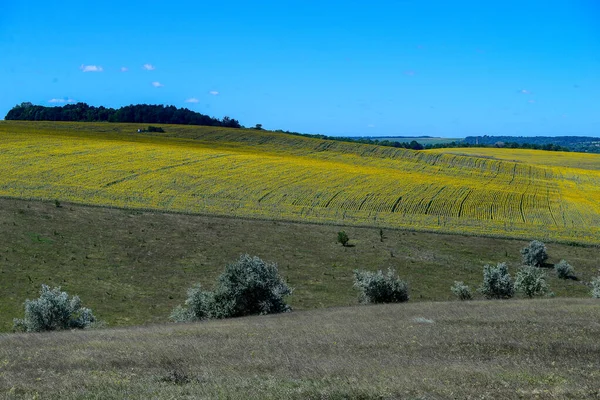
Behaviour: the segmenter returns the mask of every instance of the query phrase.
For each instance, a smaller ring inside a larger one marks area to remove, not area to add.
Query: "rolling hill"
[[[137,134],[138,124],[29,122],[5,121],[0,124],[0,170],[0,197],[66,201],[80,204],[238,217],[411,229],[415,230],[600,244],[600,156],[505,149],[476,149],[481,153],[448,151],[417,151],[315,139],[263,131],[207,127],[164,125],[165,134]]]

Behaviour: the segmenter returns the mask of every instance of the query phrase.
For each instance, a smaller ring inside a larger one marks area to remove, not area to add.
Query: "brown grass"
[[[183,398],[332,399],[516,399],[597,399],[600,394],[600,323],[600,301],[589,299],[530,300],[421,303],[343,308],[298,312],[282,315],[225,320],[194,324],[36,334],[12,334],[0,336],[0,391],[6,398],[115,399]]]

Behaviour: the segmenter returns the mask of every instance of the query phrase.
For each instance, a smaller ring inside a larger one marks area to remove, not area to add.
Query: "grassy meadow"
[[[410,284],[411,302],[455,300],[449,288],[455,280],[463,280],[473,288],[481,284],[483,264],[506,261],[513,275],[520,264],[520,250],[528,241],[384,229],[382,238],[378,228],[373,228],[241,219],[84,206],[64,203],[59,208],[52,202],[0,199],[0,290],[0,331],[10,331],[13,317],[22,317],[24,300],[38,297],[41,284],[60,286],[69,293],[80,295],[84,304],[110,327],[165,322],[173,307],[184,302],[187,288],[196,281],[209,288],[228,263],[247,253],[278,264],[281,273],[295,290],[289,301],[295,310],[356,305],[358,292],[352,288],[354,269],[376,270],[392,267]],[[549,263],[554,264],[563,258],[573,264],[580,281],[557,279],[553,271],[549,271],[551,289],[560,297],[589,297],[590,288],[585,284],[600,273],[599,248],[548,243]],[[338,231],[344,229],[350,236],[350,247],[343,247],[336,242]]]
[[[165,126],[165,134],[136,134],[138,124],[27,122],[0,122],[0,169],[0,197],[51,200],[105,206],[251,218],[394,228],[408,228],[414,230],[599,244],[600,237],[600,156],[583,157],[574,153],[563,154],[507,149],[489,149],[494,155],[466,155],[435,151],[415,151],[316,139],[262,131],[190,126]],[[554,160],[559,156],[562,161],[542,162],[543,157]],[[532,156],[539,162],[523,162]]]
[[[68,331],[49,334],[17,334],[0,336],[0,390],[6,399],[37,398],[60,399],[341,399],[597,399],[600,394],[600,345],[597,339],[600,334],[600,305],[592,299],[557,299],[529,300],[420,303],[340,308],[200,323],[83,331]]]

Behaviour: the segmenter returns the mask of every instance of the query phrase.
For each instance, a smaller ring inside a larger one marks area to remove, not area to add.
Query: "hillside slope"
[[[106,399],[191,398],[264,399],[516,399],[597,399],[600,364],[599,324],[600,308],[597,300],[553,299],[549,300],[491,301],[409,304],[355,307],[216,321],[205,323],[36,334],[0,335],[0,390],[7,398]]]
[[[415,151],[314,139],[269,132],[221,128],[165,126],[166,134],[153,136],[137,134],[134,124],[102,124],[2,122],[0,126],[2,149],[0,153],[0,196],[66,201],[85,204],[271,219],[403,228],[484,235],[600,243],[600,155],[579,168],[577,155],[563,155],[563,166],[506,160],[521,150],[497,149],[498,158]]]
[[[481,283],[483,264],[507,262],[512,275],[522,260],[519,252],[528,241],[383,229],[383,239],[378,228],[344,227],[329,225],[270,221],[130,210],[62,204],[58,209],[54,203],[0,198],[0,331],[11,331],[13,318],[23,316],[23,301],[39,297],[40,285],[60,286],[69,293],[80,295],[85,305],[111,326],[132,325],[166,321],[173,308],[185,301],[186,289],[197,281],[209,289],[228,263],[247,253],[278,264],[280,272],[295,290],[289,301],[295,310],[357,304],[357,293],[353,286],[353,269],[394,269],[410,283],[411,302],[454,299],[450,287],[455,280],[463,281],[474,289]],[[598,248],[548,243],[549,264],[565,258],[573,265],[579,280],[562,280],[549,270],[549,285],[558,297],[590,297],[587,283],[598,274]],[[335,241],[341,228],[349,234],[351,247],[343,247]]]

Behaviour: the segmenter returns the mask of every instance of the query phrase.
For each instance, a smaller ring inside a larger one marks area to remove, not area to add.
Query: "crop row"
[[[50,131],[31,134],[2,124],[0,128],[0,196],[68,201],[88,204],[263,218],[302,220],[487,234],[598,242],[600,235],[600,171],[521,162],[444,153],[401,151],[382,154],[379,147],[344,143],[335,150],[323,150],[315,143],[289,146],[262,144],[246,133],[248,144],[243,145],[243,136],[210,141],[167,138],[126,138],[100,134],[66,134]],[[497,149],[512,153],[521,150]]]

